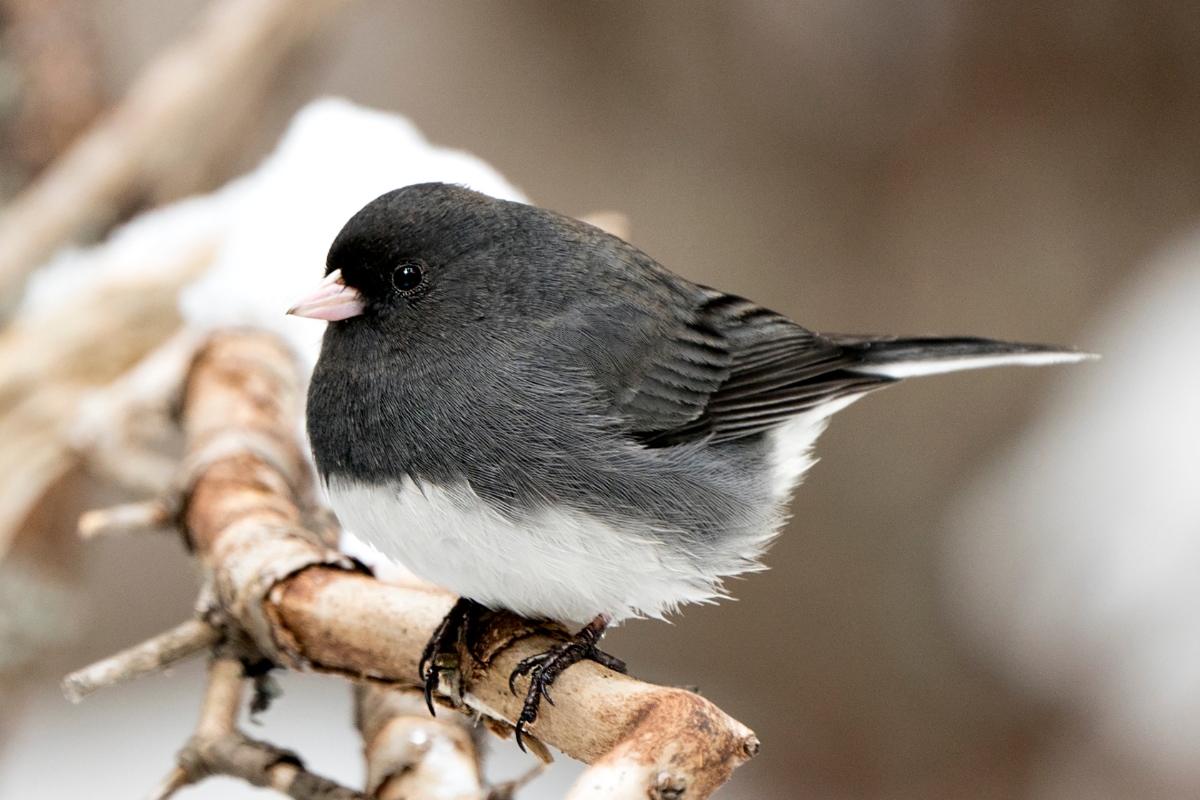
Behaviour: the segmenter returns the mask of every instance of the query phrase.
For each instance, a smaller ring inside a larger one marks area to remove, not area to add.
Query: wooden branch
[[[222,637],[220,630],[201,619],[186,622],[156,637],[69,675],[64,679],[62,687],[64,694],[73,702],[78,702],[88,694],[130,679],[154,673],[215,645]]]
[[[356,726],[363,737],[367,774],[365,792],[377,800],[512,800],[517,790],[545,771],[546,763],[540,763],[517,779],[488,787],[483,778],[482,755],[486,729],[464,713],[444,713],[435,718],[429,716],[422,690],[389,688],[374,684],[358,684],[355,689]]]
[[[99,477],[137,494],[164,497],[172,493],[179,468],[180,434],[176,417],[183,384],[197,349],[205,342],[205,333],[189,327],[183,327],[130,370],[106,386],[85,395],[68,431],[68,438],[74,450],[83,456],[90,471]],[[80,532],[86,537],[92,529],[133,524],[138,511],[131,507],[90,512],[80,520]],[[173,516],[178,510],[161,501],[140,506],[143,525],[174,524]]]
[[[122,535],[141,532],[157,532],[170,529],[173,520],[170,512],[161,501],[154,500],[141,503],[126,504],[110,508],[90,511],[81,516],[78,523],[78,531],[81,538],[88,539],[118,534]]]
[[[242,779],[256,786],[271,788],[298,800],[367,800],[362,794],[307,771],[299,758],[293,753],[250,738],[235,728],[245,688],[242,664],[238,659],[219,657],[212,659],[202,711],[195,734],[177,755],[178,764],[150,795],[151,800],[165,800],[180,789],[213,775],[226,775]]]
[[[0,214],[0,299],[9,301],[28,273],[64,244],[104,229],[139,198],[150,195],[180,195],[201,189],[208,157],[234,140],[241,129],[228,118],[258,112],[273,77],[296,49],[305,43],[346,0],[214,0],[194,33],[159,56],[131,87],[123,101],[103,117]],[[164,183],[172,184],[169,191],[161,191]]]
[[[297,668],[306,667],[356,678],[414,686],[417,682],[417,661],[426,641],[455,598],[423,586],[386,585],[361,572],[302,526],[312,477],[294,436],[301,407],[300,384],[289,353],[267,334],[246,331],[217,335],[196,359],[185,394],[184,421],[193,467],[185,519],[192,545],[212,578],[219,606],[274,661]],[[689,799],[707,797],[728,778],[734,768],[758,752],[754,734],[701,697],[684,690],[648,685],[586,661],[569,669],[555,684],[553,705],[546,705],[530,733],[573,757],[594,764],[572,791],[570,798],[645,798],[649,793]],[[509,693],[508,677],[518,661],[561,641],[561,634],[510,615],[497,614],[489,626],[489,641],[478,655],[484,666],[464,658],[461,686],[443,686],[442,703],[458,696],[469,709],[510,725],[520,713],[522,699]],[[214,442],[234,436],[255,444],[240,453],[224,448],[219,458],[204,455]]]
[[[418,690],[389,689],[381,686],[361,684],[355,688],[356,725],[363,738],[367,772],[365,793],[381,800],[486,800],[488,792],[484,785],[479,747],[482,743],[476,734],[483,732],[462,714],[450,713],[432,719],[425,707],[423,696]]]

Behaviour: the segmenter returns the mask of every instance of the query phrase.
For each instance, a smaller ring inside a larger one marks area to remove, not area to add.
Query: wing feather
[[[865,392],[891,382],[887,377],[846,373],[843,368],[855,362],[839,345],[743,298],[703,288],[693,309],[666,338],[664,345],[614,410],[628,420],[632,433],[647,446],[669,446],[709,436],[715,441],[751,437],[819,404],[849,394]]]

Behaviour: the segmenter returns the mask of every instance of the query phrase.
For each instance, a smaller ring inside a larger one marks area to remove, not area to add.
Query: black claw
[[[431,664],[441,646],[443,640],[452,620],[452,616],[457,607],[456,605],[442,620],[426,644],[418,665],[418,675],[424,681],[427,674],[426,667]]]
[[[485,665],[476,652],[475,643],[480,632],[481,616],[486,609],[480,604],[472,602],[470,607],[464,618],[461,630],[461,637],[465,649],[474,663],[481,668]]]
[[[517,745],[525,752],[523,737],[528,726],[537,720],[541,698],[554,705],[548,689],[559,675],[572,665],[584,660],[593,660],[608,668],[623,673],[627,671],[624,662],[598,649],[597,644],[609,622],[606,618],[598,617],[570,640],[558,645],[543,653],[528,657],[519,662],[509,677],[509,689],[516,695],[516,680],[528,674],[530,681],[521,713],[515,726]]]
[[[526,725],[533,722],[536,718],[536,709],[531,716],[527,713],[527,709],[523,709],[515,727],[515,738],[518,746],[522,752],[528,752],[525,746],[523,739]]]
[[[526,664],[526,660],[522,660],[510,674],[508,682],[511,694],[517,695],[516,680],[520,677],[522,677],[530,671]]]
[[[422,683],[425,702],[432,716],[436,716],[433,694],[437,688],[441,670],[447,668],[438,663],[443,657],[457,664],[460,639],[475,632],[477,616],[482,607],[467,598],[460,598],[443,619],[426,645],[418,665],[418,676]],[[478,662],[469,639],[465,644],[467,649]]]
[[[431,716],[437,717],[433,700],[433,692],[437,681],[436,670],[431,670],[424,678],[423,692],[425,701]]]

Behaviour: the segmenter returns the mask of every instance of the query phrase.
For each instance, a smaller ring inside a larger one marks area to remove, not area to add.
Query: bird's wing
[[[824,402],[892,383],[889,376],[855,374],[842,369],[858,360],[839,345],[745,299],[708,289],[639,296],[637,303],[618,301],[578,322],[578,331],[592,341],[575,349],[610,398],[610,411],[627,425],[631,435],[648,446],[669,446],[708,436],[717,441],[740,438],[764,431]]]
[[[894,382],[889,377],[851,373],[843,369],[858,361],[839,345],[790,321],[786,317],[739,297],[706,289],[685,337],[692,338],[698,330],[713,347],[728,355],[723,379],[708,384],[704,402],[687,422],[667,427],[647,425],[643,411],[648,393],[660,402],[671,379],[688,368],[691,353],[683,347],[666,353],[651,366],[641,384],[635,388],[631,402],[618,409],[633,414],[633,433],[649,446],[665,446],[711,435],[713,441],[734,439],[762,432],[824,402],[870,390]]]

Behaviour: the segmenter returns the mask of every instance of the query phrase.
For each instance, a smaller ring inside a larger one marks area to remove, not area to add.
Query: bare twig
[[[180,789],[213,775],[226,775],[239,778],[256,786],[272,788],[298,800],[365,800],[363,794],[306,771],[296,754],[244,736],[236,727],[245,687],[242,664],[235,658],[217,657],[210,663],[208,684],[196,733],[177,755],[178,765],[168,774],[151,795],[152,800],[164,800]]]
[[[206,739],[215,739],[235,731],[243,697],[245,684],[242,664],[237,660],[232,658],[214,658],[209,664],[207,688],[196,730],[196,736]]]
[[[147,800],[166,800],[179,790],[191,784],[188,773],[182,766],[176,766],[155,786],[147,796]]]
[[[182,444],[176,418],[182,385],[196,351],[205,340],[205,333],[185,326],[130,370],[105,387],[91,391],[83,397],[68,433],[72,448],[83,456],[90,471],[136,493],[161,496],[170,492],[177,473]]]
[[[172,515],[161,501],[154,500],[141,503],[126,504],[106,509],[90,511],[81,516],[78,525],[78,532],[82,538],[87,539],[108,535],[163,531],[171,527]]]
[[[356,725],[363,738],[367,767],[366,794],[381,800],[511,800],[516,791],[543,772],[546,765],[542,762],[517,779],[487,787],[482,776],[482,755],[486,728],[476,719],[462,713],[444,713],[436,717],[430,717],[421,690],[388,688],[374,684],[359,684],[355,690]]]
[[[145,195],[181,195],[200,188],[210,156],[222,150],[241,128],[229,118],[258,112],[266,89],[290,55],[310,38],[345,0],[214,0],[195,33],[162,54],[137,80],[121,103],[99,121],[0,215],[0,299],[9,298],[28,273],[61,245],[106,227],[127,207]]]
[[[190,656],[212,647],[221,639],[220,631],[204,620],[191,620],[156,637],[69,675],[63,681],[63,693],[74,702],[93,692],[130,679],[154,673]]]

